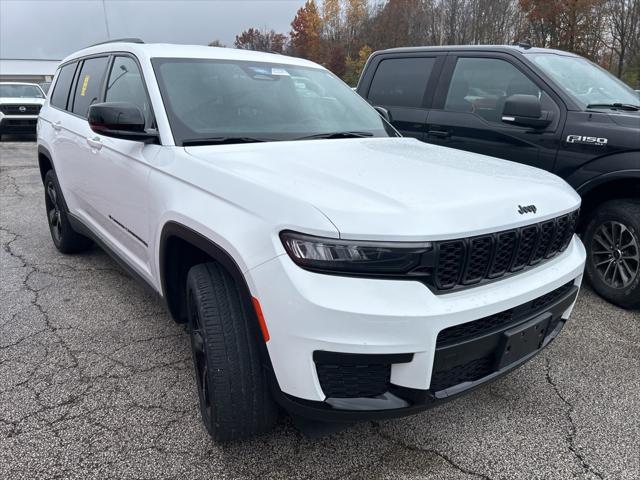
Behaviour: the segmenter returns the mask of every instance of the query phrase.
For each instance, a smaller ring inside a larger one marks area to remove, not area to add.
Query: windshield
[[[12,84],[0,84],[0,97],[25,98],[44,98],[44,95],[42,91],[39,87],[34,85]]]
[[[258,62],[199,59],[171,59],[159,58],[152,61],[176,143],[180,145],[206,143],[222,143],[223,139],[239,139],[246,141],[296,140],[305,137],[338,134],[345,136],[393,136],[397,135],[371,106],[335,76],[324,69]]]
[[[614,103],[632,105],[639,105],[640,101],[632,89],[608,72],[582,57],[573,57],[554,54],[528,54],[530,58],[549,76],[554,80],[580,104],[585,108],[589,105],[610,105]]]

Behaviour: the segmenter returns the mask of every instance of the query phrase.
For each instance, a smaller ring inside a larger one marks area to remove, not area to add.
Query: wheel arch
[[[610,200],[629,198],[640,198],[640,169],[630,169],[617,171],[600,175],[584,183],[575,189],[581,195],[582,199],[581,217],[582,219],[579,228],[582,231],[586,226],[586,221],[597,207],[603,203]]]
[[[56,170],[53,163],[52,156],[47,148],[39,144],[37,149],[38,155],[38,162],[41,179],[43,183],[46,174],[48,170]]]
[[[228,271],[235,281],[245,304],[249,311],[253,312],[251,292],[240,267],[231,254],[222,247],[193,229],[175,221],[168,221],[163,227],[160,237],[159,256],[159,269],[162,292],[170,312],[176,322],[182,323],[186,322],[186,312],[183,292],[186,276],[191,266],[208,261],[215,261]]]

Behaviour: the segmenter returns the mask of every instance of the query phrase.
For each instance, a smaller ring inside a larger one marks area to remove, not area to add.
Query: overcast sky
[[[0,59],[60,59],[81,48],[110,38],[137,37],[147,42],[164,42],[194,44],[207,44],[216,38],[226,45],[232,45],[236,34],[250,27],[267,27],[286,34],[290,29],[290,23],[304,0],[104,0],[54,0],[0,0]]]

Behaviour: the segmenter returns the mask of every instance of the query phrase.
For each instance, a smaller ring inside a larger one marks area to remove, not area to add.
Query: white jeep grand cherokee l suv
[[[324,421],[346,421],[401,416],[421,411],[496,378],[530,359],[556,337],[569,317],[582,279],[585,251],[574,230],[580,198],[563,180],[542,170],[400,137],[381,115],[328,70],[310,61],[278,55],[223,48],[144,44],[138,40],[93,46],[69,56],[62,63],[39,119],[38,152],[50,229],[55,246],[63,253],[80,252],[96,242],[163,298],[176,322],[188,322],[203,422],[211,435],[221,441],[250,436],[272,427],[279,404],[293,414]]]

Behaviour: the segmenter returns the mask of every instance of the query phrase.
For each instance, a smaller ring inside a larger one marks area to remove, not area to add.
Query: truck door
[[[450,55],[447,59],[428,119],[425,138],[427,142],[511,160],[552,171],[554,167],[555,157],[560,144],[561,124],[561,110],[558,102],[543,82],[516,61],[511,55],[496,53],[466,53],[457,55]],[[543,111],[551,111],[552,123],[542,130],[502,123],[502,111],[506,99],[514,94],[535,95],[540,99]]]

